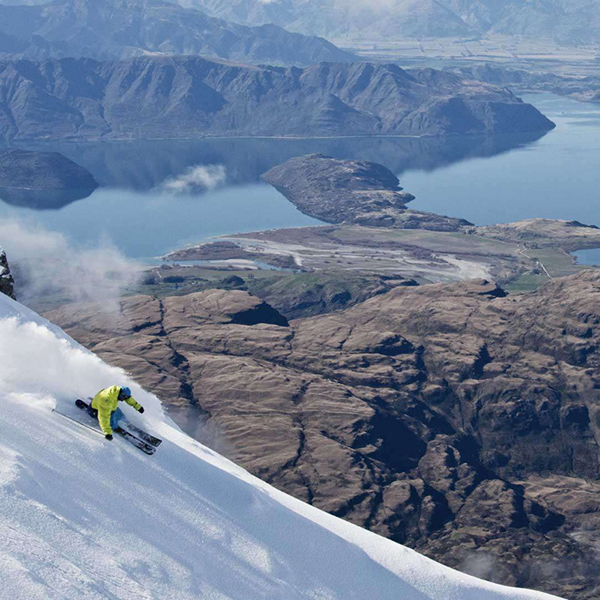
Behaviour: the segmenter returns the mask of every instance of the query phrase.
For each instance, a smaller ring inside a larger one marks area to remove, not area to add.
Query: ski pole
[[[52,411],[73,422],[94,432],[101,435],[104,435],[104,433],[73,418],[61,412],[54,408],[53,407]]]

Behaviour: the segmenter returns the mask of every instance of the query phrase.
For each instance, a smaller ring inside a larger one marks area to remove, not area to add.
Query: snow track
[[[449,600],[544,599],[552,596],[496,586],[448,569],[403,547],[315,509],[280,492],[183,434],[164,416],[159,400],[133,384],[121,370],[109,366],[32,313],[6,297],[0,297],[0,598],[4,600],[97,599],[316,600]],[[111,443],[51,412],[53,407],[76,416],[73,399],[111,384],[130,384],[137,399],[148,408],[143,417],[133,413],[143,427],[165,439],[155,456],[148,457],[119,438]]]

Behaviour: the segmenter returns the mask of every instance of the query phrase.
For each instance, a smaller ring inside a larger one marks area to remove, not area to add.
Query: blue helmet
[[[131,397],[131,391],[129,387],[123,386],[120,390],[118,398],[121,400],[123,400],[127,399]]]

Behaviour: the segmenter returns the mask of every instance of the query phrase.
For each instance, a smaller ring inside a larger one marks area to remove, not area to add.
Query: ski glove
[[[111,434],[107,434],[106,436],[105,434],[105,439],[111,441],[113,440],[113,435]]]
[[[142,414],[146,411],[145,410],[143,406],[141,406],[139,410],[139,413]]]

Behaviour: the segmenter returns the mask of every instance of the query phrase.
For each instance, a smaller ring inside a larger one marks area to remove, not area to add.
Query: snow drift
[[[179,431],[163,413],[159,400],[131,382],[123,371],[109,366],[41,317],[0,294],[0,587],[0,598],[8,600],[61,598],[92,599],[193,599],[431,600],[552,599],[546,594],[493,585],[442,566],[406,548],[336,518],[281,493]],[[128,414],[165,440],[155,457],[148,457],[121,439],[111,442],[57,414],[52,407],[77,416],[73,398],[94,393],[106,384],[130,384],[137,400],[148,408],[143,418],[132,411]]]

